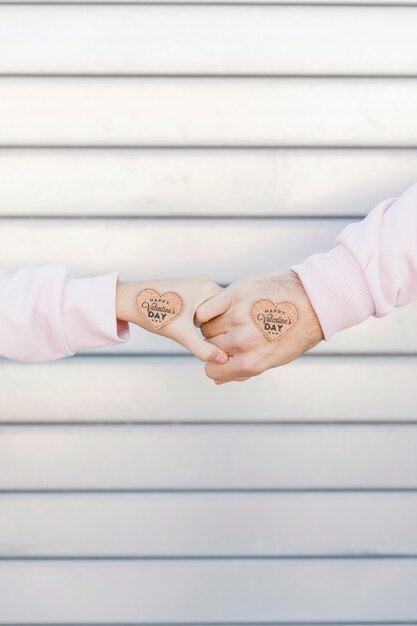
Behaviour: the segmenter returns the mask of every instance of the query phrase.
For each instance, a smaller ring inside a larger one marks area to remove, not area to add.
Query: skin
[[[196,321],[207,341],[217,346],[229,355],[229,360],[225,364],[207,363],[205,367],[206,375],[218,384],[234,381],[243,381],[260,374],[266,370],[288,363],[316,345],[323,339],[323,334],[317,317],[299,278],[293,271],[280,276],[268,275],[244,279],[235,282],[199,307],[196,314]],[[290,332],[272,342],[265,337],[255,324],[251,316],[251,310],[256,301],[266,299],[276,303],[287,301],[295,305],[298,312],[298,320]]]
[[[209,299],[221,293],[222,289],[207,276],[198,276],[186,279],[164,280],[153,280],[137,282],[119,282],[117,287],[116,300],[117,319],[127,322],[134,323],[148,331],[167,337],[179,343],[204,362],[213,361],[217,363],[225,363],[228,359],[227,355],[217,346],[204,340],[200,333],[194,326],[194,319],[197,308]],[[181,297],[184,307],[180,315],[165,326],[157,330],[141,315],[136,303],[137,294],[145,289],[153,289],[162,294],[168,292],[175,292]]]

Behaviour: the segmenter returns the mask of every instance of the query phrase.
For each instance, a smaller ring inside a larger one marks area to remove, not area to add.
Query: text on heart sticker
[[[274,341],[283,336],[295,326],[298,318],[298,311],[294,304],[287,302],[283,302],[275,304],[269,300],[259,300],[253,305],[252,312],[252,318],[258,328],[269,341]]]
[[[157,291],[153,289],[144,289],[137,294],[136,303],[140,312],[147,322],[151,324],[154,329],[158,330],[171,322],[181,314],[184,305],[181,297],[176,292],[168,292],[161,294]]]

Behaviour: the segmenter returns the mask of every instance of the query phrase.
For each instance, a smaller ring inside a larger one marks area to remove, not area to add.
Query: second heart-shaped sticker
[[[153,289],[148,288],[139,292],[136,299],[136,303],[141,314],[145,319],[154,329],[158,330],[171,322],[179,316],[183,309],[183,302],[181,297],[175,292],[168,292],[161,294],[157,291]]]
[[[274,341],[283,336],[295,326],[298,318],[298,311],[294,304],[287,302],[282,302],[275,304],[269,300],[259,300],[253,305],[252,312],[252,318],[258,328],[269,341]]]

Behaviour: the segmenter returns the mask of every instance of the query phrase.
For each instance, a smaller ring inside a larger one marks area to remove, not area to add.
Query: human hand
[[[223,289],[206,276],[197,276],[185,279],[151,280],[129,283],[119,282],[117,286],[116,303],[117,318],[122,321],[134,323],[149,331],[172,339],[185,347],[198,358],[204,361],[213,361],[217,363],[225,363],[228,358],[226,354],[214,344],[205,341],[198,330],[194,326],[194,318],[197,307],[208,299],[220,293]]]
[[[225,364],[207,363],[205,367],[206,375],[218,384],[234,381],[242,381],[260,374],[270,368],[286,364],[317,344],[323,339],[323,334],[317,317],[299,278],[291,271],[284,275],[278,276],[269,275],[238,280],[199,307],[196,314],[196,321],[207,340],[220,348],[229,355],[229,359]]]

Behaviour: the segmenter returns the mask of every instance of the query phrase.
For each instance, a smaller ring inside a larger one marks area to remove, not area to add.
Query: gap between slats
[[[133,621],[125,622],[121,621],[115,622],[91,622],[68,622],[54,621],[54,626],[417,626],[417,621],[406,621],[402,620],[390,621],[333,621],[310,621],[293,621],[289,622],[275,621],[260,622],[248,621],[213,622],[203,621],[198,622],[194,621],[168,622],[155,621],[151,622],[141,622]],[[44,624],[40,625],[39,622],[26,622],[23,626],[45,626]],[[0,622],[0,626],[11,626],[10,622]]]

